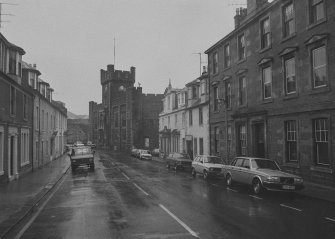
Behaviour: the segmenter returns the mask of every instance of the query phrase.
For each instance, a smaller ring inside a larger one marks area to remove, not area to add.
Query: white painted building
[[[170,82],[164,93],[163,104],[163,110],[159,116],[160,149],[165,155],[174,152],[187,153],[193,158],[199,154],[209,154],[209,104],[208,77],[206,71],[199,78],[187,84],[185,88],[181,89],[172,88],[171,83]]]
[[[189,155],[193,155],[193,158],[198,155],[209,155],[210,152],[209,147],[210,138],[209,137],[209,99],[208,76],[205,71],[202,76],[191,82],[187,84],[186,83],[187,93],[188,91],[186,116],[187,122],[187,131],[185,136],[186,142],[186,149]]]

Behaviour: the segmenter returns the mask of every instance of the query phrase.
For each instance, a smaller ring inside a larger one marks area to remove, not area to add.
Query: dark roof
[[[10,42],[0,33],[0,39],[2,39],[5,43],[7,46],[8,47],[17,51],[22,55],[26,54],[25,53],[25,51],[23,50],[24,49]]]
[[[34,67],[30,64],[27,63],[23,61],[21,61],[22,63],[22,69],[25,70],[33,71],[37,73],[39,75],[41,75],[41,72]]]

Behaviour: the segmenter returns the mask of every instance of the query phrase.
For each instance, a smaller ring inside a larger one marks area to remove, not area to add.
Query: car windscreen
[[[279,168],[275,162],[270,160],[257,159],[253,159],[252,162],[252,164],[253,168],[268,169],[275,170],[279,170]]]
[[[222,162],[220,158],[218,157],[207,157],[208,163],[217,164],[222,164]]]
[[[92,152],[91,153],[91,148],[87,147],[82,147],[84,148],[74,148],[74,151],[75,155],[91,154]]]
[[[141,153],[144,154],[150,154],[150,152],[146,150],[142,150]]]

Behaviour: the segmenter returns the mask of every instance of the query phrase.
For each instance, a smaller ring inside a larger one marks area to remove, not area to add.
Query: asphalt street
[[[141,161],[135,158],[101,152],[96,155],[96,167],[94,172],[84,168],[79,168],[75,173],[69,170],[52,194],[42,203],[34,215],[18,233],[18,237],[25,238],[176,238],[271,238],[275,239],[290,238],[335,238],[335,205],[329,202],[294,194],[267,192],[259,196],[254,196],[249,188],[238,185],[228,189],[222,179],[212,179],[205,181],[200,175],[192,179],[190,172],[176,172],[167,170],[164,164],[152,161]]]

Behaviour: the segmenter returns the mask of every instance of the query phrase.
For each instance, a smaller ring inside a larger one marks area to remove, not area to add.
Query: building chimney
[[[248,15],[253,14],[256,12],[262,7],[269,2],[267,1],[269,0],[247,0],[247,11]]]
[[[206,66],[203,66],[203,74],[206,73],[207,73]]]

